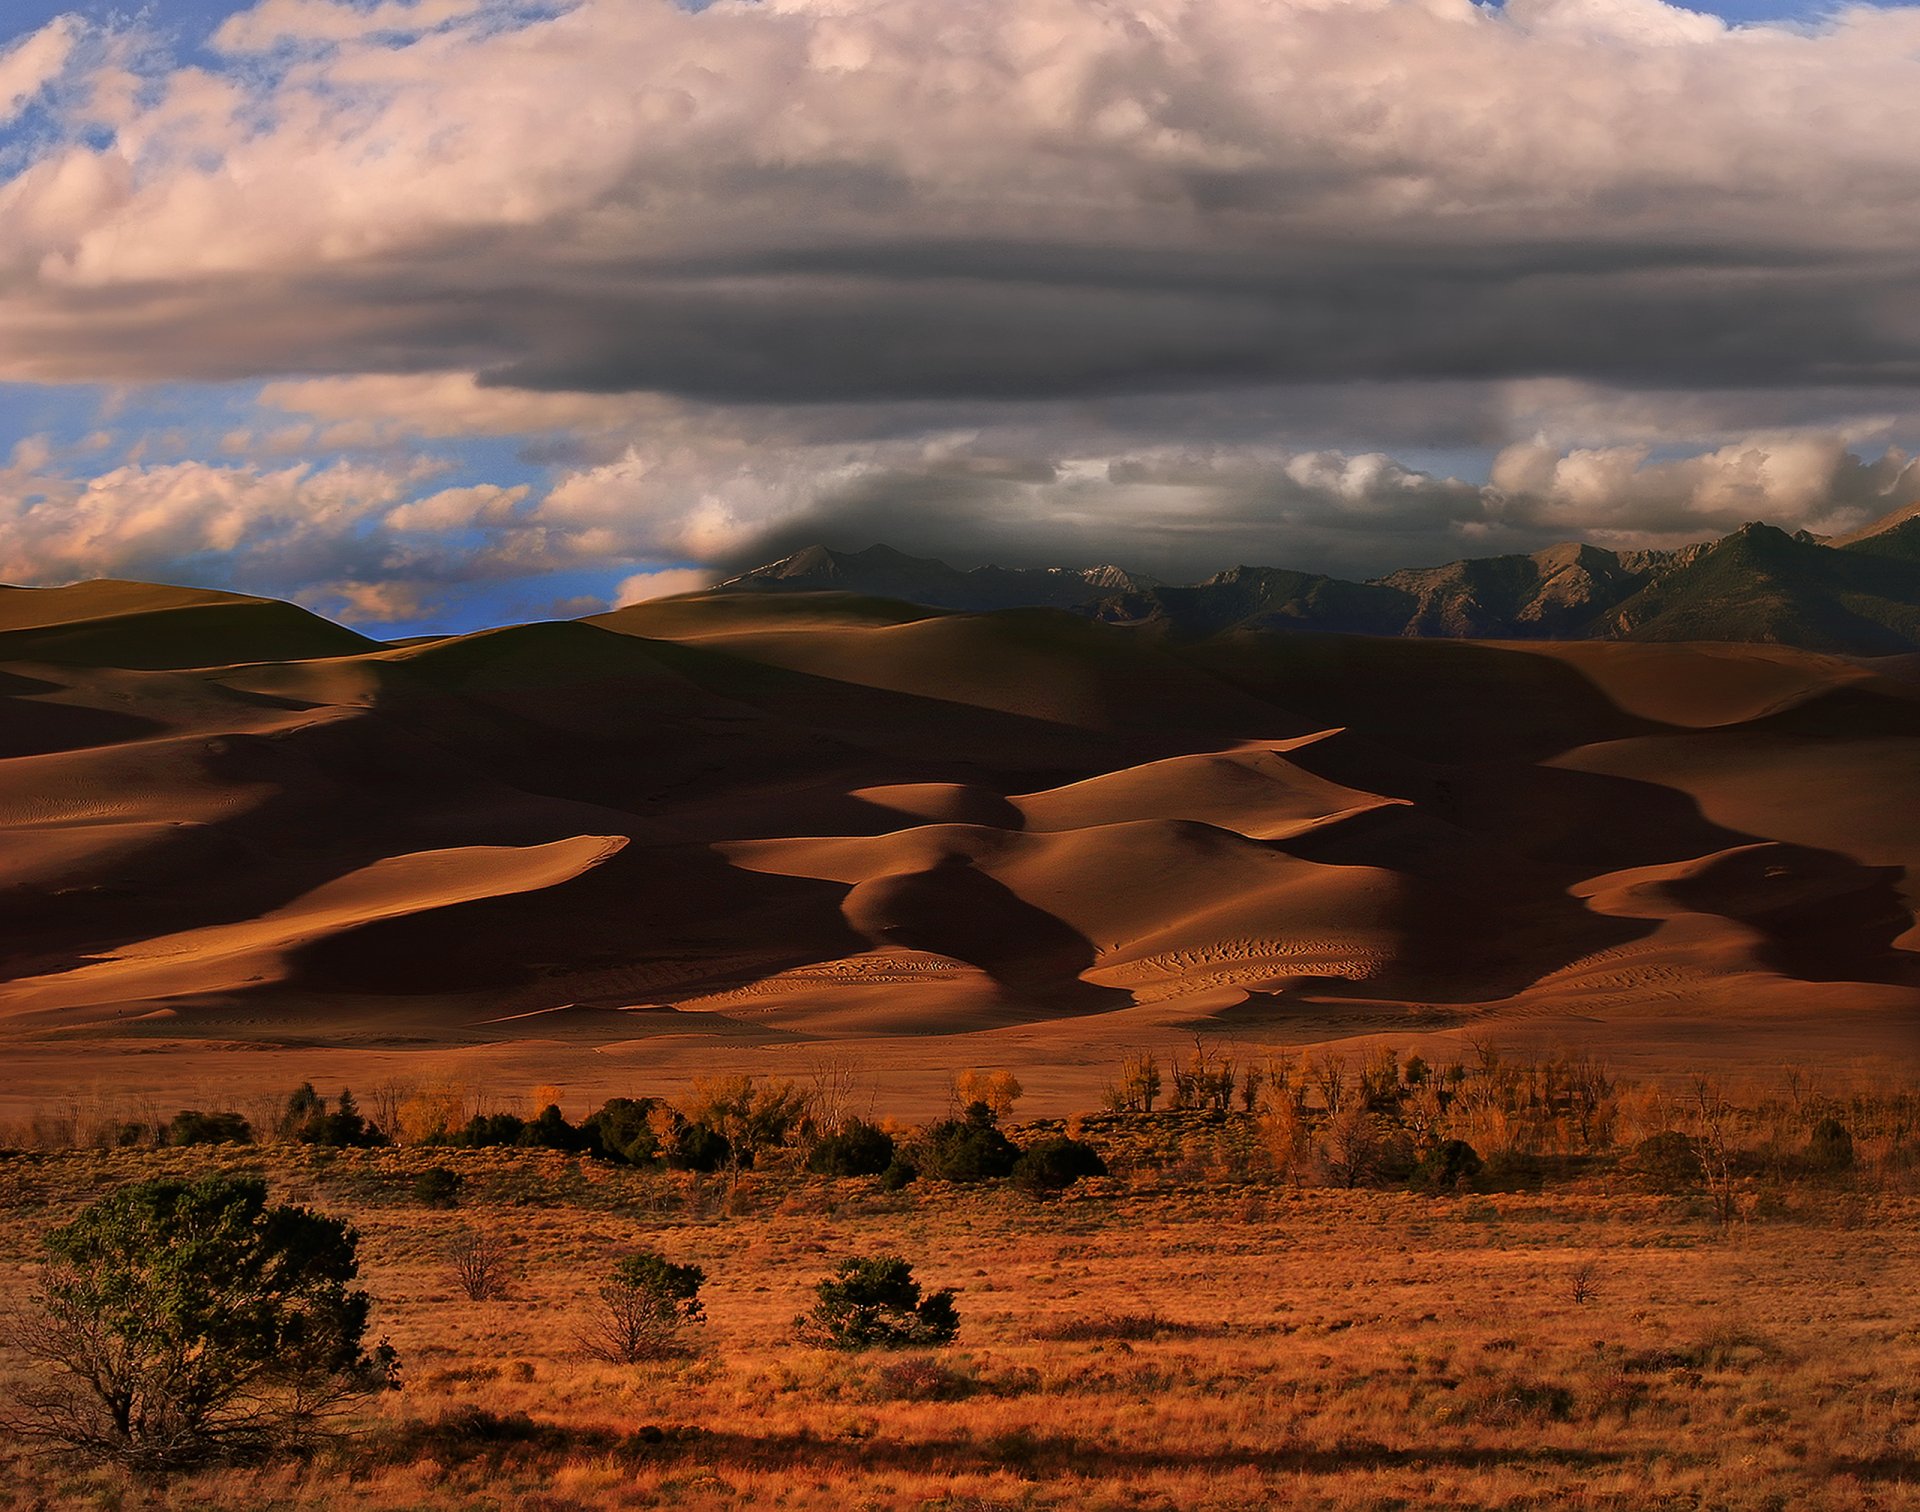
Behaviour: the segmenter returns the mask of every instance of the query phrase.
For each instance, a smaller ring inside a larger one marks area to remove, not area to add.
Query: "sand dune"
[[[518,1045],[606,1062],[850,1042],[876,1057],[1111,1059],[1115,1044],[1210,1025],[1244,1039],[1298,1041],[1380,1032],[1582,1036],[1623,1049],[1718,1043],[1729,1054],[1920,1052],[1920,688],[1907,667],[1758,646],[1428,642],[1241,631],[1176,646],[1050,611],[947,615],[838,594],[677,599],[574,622],[383,647],[268,601],[126,583],[0,593],[0,1023],[14,1041],[297,1044]]]

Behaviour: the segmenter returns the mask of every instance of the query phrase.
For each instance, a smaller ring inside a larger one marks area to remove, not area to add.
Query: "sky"
[[[0,10],[0,581],[35,585],[124,576],[273,594],[385,635],[578,614],[703,584],[814,541],[851,549],[881,541],[970,565],[1120,564],[1182,580],[1248,561],[1358,576],[1581,539],[1625,549],[1677,546],[1759,519],[1833,536],[1920,503],[1920,5],[1809,7],[1753,0],[1703,12],[1638,0],[888,0],[133,0],[120,4],[9,0]]]

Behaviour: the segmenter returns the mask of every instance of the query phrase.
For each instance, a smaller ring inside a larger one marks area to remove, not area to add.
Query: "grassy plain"
[[[920,1183],[901,1191],[778,1171],[727,1178],[641,1172],[539,1151],[318,1151],[295,1146],[22,1154],[0,1162],[0,1301],[17,1306],[29,1292],[41,1232],[122,1181],[217,1168],[263,1172],[276,1195],[351,1216],[360,1231],[364,1281],[404,1362],[405,1386],[353,1422],[354,1437],[304,1459],[148,1481],[0,1447],[0,1508],[405,1509],[565,1512],[624,1507],[849,1509],[1634,1508],[1920,1508],[1920,1197],[1880,1168],[1757,1186],[1729,1226],[1697,1197],[1648,1195],[1607,1162],[1571,1163],[1538,1189],[1434,1195],[1292,1186],[1249,1169],[1238,1117],[1180,1114],[1092,1124],[1116,1171],[1058,1198]],[[959,1288],[960,1343],[936,1356],[836,1356],[795,1346],[786,1331],[834,1260],[881,1251],[907,1255],[926,1284]],[[622,1368],[587,1360],[576,1337],[597,1285],[620,1255],[645,1245],[706,1267],[708,1322],[686,1360]],[[458,1233],[475,1228],[502,1236],[513,1260],[510,1295],[478,1304],[459,1294],[445,1256]],[[416,1173],[437,1163],[466,1176],[460,1207],[436,1212],[412,1195]]]

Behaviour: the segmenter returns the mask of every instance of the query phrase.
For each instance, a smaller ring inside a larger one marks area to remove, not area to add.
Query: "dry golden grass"
[[[219,1168],[265,1171],[275,1195],[351,1216],[362,1234],[363,1279],[404,1362],[406,1385],[355,1423],[356,1437],[309,1460],[144,1482],[0,1447],[0,1508],[447,1509],[547,1512],[626,1507],[846,1509],[1639,1508],[1920,1508],[1920,1199],[1861,1179],[1784,1186],[1728,1230],[1687,1199],[1637,1195],[1616,1179],[1589,1175],[1540,1193],[1441,1196],[1293,1188],[1225,1179],[1206,1149],[1170,1163],[1117,1162],[1121,1174],[1044,1202],[1002,1189],[878,1188],[781,1174],[724,1180],[645,1174],[544,1153],[399,1150],[335,1153],[269,1148],[48,1154],[0,1161],[0,1302],[25,1297],[40,1234],[91,1197],[126,1180]],[[926,1284],[960,1288],[961,1344],[937,1357],[837,1357],[795,1347],[784,1335],[832,1260],[881,1250],[907,1254]],[[574,1341],[579,1318],[617,1255],[643,1245],[706,1267],[708,1323],[689,1359],[632,1368],[590,1363]],[[456,1232],[475,1226],[503,1235],[516,1262],[507,1297],[478,1304],[461,1296],[444,1256]],[[460,1209],[432,1212],[411,1197],[412,1175],[437,1162],[467,1173]]]

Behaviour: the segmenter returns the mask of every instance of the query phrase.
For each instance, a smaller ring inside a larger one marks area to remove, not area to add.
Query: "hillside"
[[[1437,567],[1403,569],[1364,583],[1282,568],[1241,565],[1192,585],[1163,584],[1110,566],[1080,572],[958,568],[878,547],[846,554],[815,547],[715,587],[713,596],[834,591],[972,612],[1020,606],[1061,608],[1158,638],[1193,642],[1231,630],[1296,630],[1401,637],[1749,642],[1867,655],[1920,650],[1920,520],[1891,516],[1877,530],[1831,544],[1754,523],[1721,540],[1668,551],[1615,551],[1584,544],[1566,544],[1526,555],[1463,559]]]

